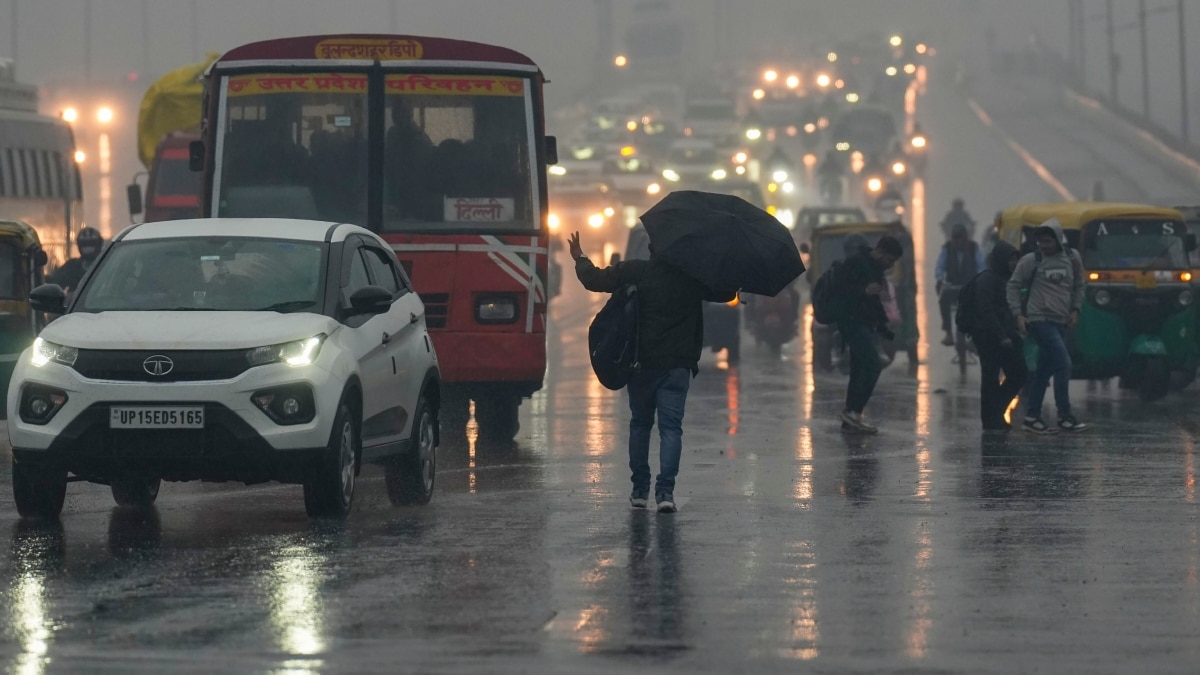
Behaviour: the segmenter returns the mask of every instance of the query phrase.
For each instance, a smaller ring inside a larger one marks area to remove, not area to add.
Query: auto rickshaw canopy
[[[14,221],[0,220],[0,239],[11,240],[17,240],[20,250],[28,250],[36,247],[40,247],[40,240],[35,229],[31,226],[21,221]]]
[[[1051,218],[1057,219],[1064,230],[1079,230],[1089,223],[1106,218],[1116,218],[1133,220],[1148,219],[1183,221],[1183,215],[1176,209],[1129,203],[1091,202],[1056,202],[1013,206],[1003,211],[997,224],[1000,238],[1014,244],[1019,242],[1021,232],[1028,227],[1038,227]]]
[[[843,258],[841,247],[846,238],[853,234],[860,234],[866,236],[870,242],[886,235],[892,235],[904,243],[911,237],[908,230],[900,221],[882,222],[829,223],[813,230],[808,265],[810,272],[806,275],[811,285],[825,271],[829,269],[834,261]],[[901,259],[893,269],[889,276],[899,279],[908,275],[901,273],[901,268],[911,268],[913,261]],[[821,244],[830,240],[838,240],[837,254],[831,257]]]

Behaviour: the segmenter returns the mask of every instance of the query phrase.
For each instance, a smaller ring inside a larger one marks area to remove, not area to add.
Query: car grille
[[[218,380],[232,379],[250,368],[245,350],[201,351],[151,351],[95,350],[80,349],[73,368],[83,376],[92,379],[120,381],[171,382]],[[150,374],[145,367],[146,360],[152,356],[167,356],[174,365],[168,373],[158,376]]]
[[[445,328],[447,324],[448,310],[450,298],[449,294],[437,293],[439,294],[421,294],[420,296],[425,308],[426,324],[429,329],[440,329]]]

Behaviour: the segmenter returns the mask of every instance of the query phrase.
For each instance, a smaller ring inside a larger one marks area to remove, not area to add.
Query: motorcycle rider
[[[950,239],[943,247],[938,258],[935,271],[936,285],[943,330],[945,335],[941,344],[952,347],[955,343],[953,331],[952,308],[957,301],[960,290],[977,274],[986,268],[985,257],[979,245],[970,238],[965,225],[959,223],[954,225]]]
[[[961,223],[966,229],[968,238],[974,239],[975,222],[969,213],[965,208],[965,203],[963,199],[959,197],[952,200],[952,207],[943,218],[941,222],[941,228],[946,239],[951,239],[954,226]]]
[[[905,199],[903,195],[894,183],[888,182],[876,201],[875,206],[878,218],[882,220],[901,220],[904,212]]]
[[[65,291],[71,292],[77,289],[82,279],[91,268],[98,257],[103,247],[104,240],[98,231],[91,227],[83,227],[76,236],[76,244],[79,254],[79,258],[73,258],[50,274],[47,279],[48,283],[60,285]]]

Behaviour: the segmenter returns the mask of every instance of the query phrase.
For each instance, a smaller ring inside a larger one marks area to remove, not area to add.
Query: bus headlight
[[[1098,289],[1093,297],[1093,299],[1097,306],[1102,307],[1108,306],[1112,301],[1111,294],[1106,289]]]
[[[1178,301],[1181,306],[1186,307],[1191,305],[1194,299],[1193,294],[1191,290],[1186,289],[1181,291],[1178,297]]]
[[[517,302],[514,296],[492,296],[479,299],[476,304],[476,318],[478,322],[483,324],[512,323],[517,319]]]

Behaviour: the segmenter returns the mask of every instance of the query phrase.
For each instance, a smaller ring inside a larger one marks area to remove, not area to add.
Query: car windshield
[[[323,301],[325,244],[279,239],[228,237],[180,237],[150,240],[115,242],[83,289],[74,311],[94,312],[113,311],[320,311]]]
[[[1094,223],[1085,228],[1082,251],[1084,266],[1088,269],[1108,270],[1119,269],[1155,269],[1170,270],[1185,269],[1190,267],[1185,237],[1187,230],[1182,223],[1175,221],[1109,221]]]

